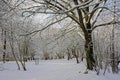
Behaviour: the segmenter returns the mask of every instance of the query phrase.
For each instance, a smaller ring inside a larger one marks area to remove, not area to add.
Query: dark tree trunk
[[[114,46],[115,48],[114,42],[115,44],[114,39],[115,38],[114,31],[115,25],[113,23],[112,36],[112,44],[111,49],[112,47],[112,53],[111,58],[112,56],[111,60],[112,58],[112,72],[114,73],[118,73],[118,69],[117,71],[118,67],[117,62],[116,63],[117,59],[118,58],[114,58],[116,57],[115,50]],[[114,0],[114,15],[113,20],[115,23],[116,19],[116,15],[115,17],[116,11],[115,13],[116,9],[116,0]]]
[[[89,24],[87,24],[87,28],[88,34],[85,34],[85,45],[86,57],[87,65],[87,69],[92,70],[93,70],[93,69],[95,62],[94,57],[93,48],[92,35],[91,25]]]
[[[87,69],[93,70],[94,65],[95,61],[93,57],[93,49],[92,44],[89,40],[89,43],[87,40],[85,44],[86,53],[86,57],[87,65]],[[91,43],[91,44],[90,45],[90,43]]]
[[[77,49],[75,50],[76,56],[76,60],[78,64],[79,62],[79,53]]]
[[[5,63],[6,53],[6,31],[3,31],[3,40],[4,38],[3,47],[3,51],[4,49],[3,54],[3,63]]]
[[[76,62],[79,63],[79,60],[77,55],[76,58]]]
[[[68,48],[67,50],[68,51],[67,54],[67,59],[70,60],[71,58],[70,52]]]
[[[21,64],[24,71],[28,70],[26,68],[26,66],[24,61],[22,62],[21,60]]]
[[[79,63],[79,56],[75,47],[73,47],[72,52],[72,53],[75,58],[77,63]]]

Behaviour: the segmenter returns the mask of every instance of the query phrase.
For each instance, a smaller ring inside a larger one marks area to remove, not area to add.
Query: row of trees
[[[25,20],[20,16],[20,12],[19,12],[17,7],[21,4],[22,4],[23,1],[16,1],[15,3],[11,0],[5,1],[7,0],[1,0],[0,3],[1,4],[0,7],[0,24],[1,32],[0,30],[1,34],[1,41],[0,39],[1,43],[0,45],[1,49],[1,54],[4,54],[2,55],[3,63],[4,63],[9,60],[15,60],[17,65],[18,65],[18,69],[20,70],[20,64],[21,64],[23,69],[26,70],[25,64],[26,58],[26,56],[30,55],[34,55],[35,52],[33,48],[34,45],[32,45],[33,43],[31,37],[32,36],[21,36],[22,33],[25,34],[31,31],[33,25],[32,23],[31,25],[32,21],[31,19],[27,20]],[[29,56],[31,57],[33,56]]]

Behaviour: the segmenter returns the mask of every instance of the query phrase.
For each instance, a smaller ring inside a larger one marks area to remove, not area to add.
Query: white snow
[[[85,64],[82,61],[80,64],[76,64],[76,61],[74,60],[67,61],[67,60],[40,60],[38,65],[35,65],[35,62],[27,62],[27,71],[19,70],[21,71],[17,70],[17,66],[16,66],[15,62],[8,62],[5,64],[4,65],[1,61],[0,66],[1,68],[0,69],[4,69],[5,70],[0,70],[0,80],[120,80],[120,74],[117,74],[107,73],[107,71],[105,77],[101,71],[101,73],[98,77],[98,75],[96,75],[96,72],[88,71],[88,74],[84,74],[84,73],[86,70]]]

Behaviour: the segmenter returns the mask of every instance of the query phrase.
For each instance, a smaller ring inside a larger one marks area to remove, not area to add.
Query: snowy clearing
[[[0,63],[0,80],[120,80],[120,74],[105,73],[107,74],[104,76],[102,71],[99,76],[95,74],[97,73],[95,72],[89,71],[88,74],[84,74],[84,73],[86,70],[85,64],[82,61],[80,64],[76,64],[75,60],[69,60],[71,61],[63,60],[50,60],[44,61],[46,60],[40,60],[39,63],[39,65],[35,65],[35,62],[27,62],[27,71],[20,70],[20,71],[17,70],[17,66],[16,66],[15,62],[7,62],[6,64]],[[3,69],[5,70],[2,70]]]

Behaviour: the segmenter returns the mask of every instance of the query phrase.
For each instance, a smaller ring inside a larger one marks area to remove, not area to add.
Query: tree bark
[[[85,47],[86,55],[87,69],[92,70],[93,70],[93,69],[95,65],[94,66],[95,62],[94,57],[93,48],[92,35],[91,25],[89,24],[87,24],[87,29],[88,33],[89,34],[85,33]]]
[[[85,47],[86,51],[85,49],[86,53],[86,57],[87,65],[87,69],[93,70],[94,65],[95,61],[93,57],[93,46],[92,42],[91,42],[87,40],[86,39]],[[90,45],[90,43],[91,43],[91,44]]]

